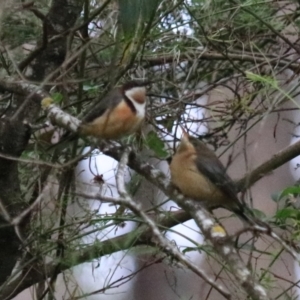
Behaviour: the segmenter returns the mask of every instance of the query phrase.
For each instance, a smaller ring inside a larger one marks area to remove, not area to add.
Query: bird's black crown
[[[148,81],[130,81],[126,83],[125,83],[122,87],[124,91],[129,90],[136,87],[141,87],[149,85],[152,82]]]

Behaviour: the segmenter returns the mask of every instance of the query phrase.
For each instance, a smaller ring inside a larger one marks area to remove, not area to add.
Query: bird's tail
[[[256,216],[254,214],[252,210],[245,204],[243,204],[239,202],[237,207],[234,209],[231,210],[243,221],[247,222],[249,225],[254,226],[258,226],[262,227],[266,230],[271,230],[270,226],[265,222],[260,219]]]

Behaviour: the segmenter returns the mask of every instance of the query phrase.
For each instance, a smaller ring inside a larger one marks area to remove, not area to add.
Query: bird
[[[210,210],[220,207],[227,209],[235,213],[243,220],[253,225],[259,223],[250,208],[244,204],[241,203],[237,196],[237,189],[234,182],[228,175],[225,168],[214,152],[207,147],[203,142],[196,138],[191,136],[183,129],[183,133],[180,142],[170,163],[171,183],[186,197],[202,203]]]
[[[84,137],[89,136],[105,140],[117,140],[136,132],[141,126],[146,114],[146,86],[152,83],[149,81],[129,81],[119,87],[114,88],[91,110],[85,116],[78,127],[77,132],[73,133],[68,131],[63,134],[59,142],[52,145],[48,149],[55,147],[67,141],[73,140],[79,137]]]
[[[78,129],[78,134],[81,136],[91,136],[107,140],[115,140],[131,134],[137,131],[140,127],[145,117],[146,111],[146,86],[151,82],[139,81],[130,81],[119,87],[115,88],[106,95],[83,119]]]

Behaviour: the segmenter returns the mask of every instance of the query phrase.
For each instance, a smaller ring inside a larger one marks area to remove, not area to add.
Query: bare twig
[[[269,299],[266,290],[257,282],[256,282],[251,273],[241,259],[236,250],[233,244],[230,239],[226,238],[226,235],[221,235],[219,230],[216,231],[216,227],[215,223],[206,210],[200,205],[194,201],[188,200],[181,196],[175,196],[171,197],[182,207],[188,211],[199,227],[203,233],[206,238],[212,243],[215,250],[224,260],[228,265],[232,271],[232,273],[243,289],[254,299]]]
[[[299,66],[294,60],[286,59],[282,59],[278,60],[278,57],[274,57],[270,55],[266,54],[265,57],[262,56],[257,53],[251,55],[242,53],[241,54],[233,53],[226,53],[226,57],[220,53],[210,51],[205,49],[200,52],[197,49],[197,51],[181,53],[179,60],[182,61],[188,60],[188,61],[198,59],[210,61],[227,61],[229,57],[233,61],[248,62],[252,62],[256,68],[258,63],[265,65],[269,64],[275,67],[279,66],[283,67],[287,67],[295,71],[297,70]],[[143,59],[144,66],[147,67],[161,65],[174,62],[174,55],[156,55],[155,57],[151,56],[144,56]]]

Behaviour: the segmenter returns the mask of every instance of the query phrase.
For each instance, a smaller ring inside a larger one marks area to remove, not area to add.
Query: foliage
[[[22,124],[30,123],[33,131],[19,154],[5,153],[12,161],[19,160],[17,167],[5,172],[0,171],[0,186],[2,175],[10,179],[10,170],[17,170],[12,190],[20,190],[20,198],[25,206],[19,211],[4,202],[10,216],[16,216],[29,207],[43,194],[46,200],[31,208],[25,219],[27,233],[18,238],[22,261],[20,274],[30,268],[43,269],[43,280],[50,277],[49,286],[42,290],[50,299],[59,273],[79,264],[93,260],[100,264],[101,256],[133,247],[147,258],[146,268],[164,260],[172,268],[179,261],[149,237],[144,225],[146,221],[132,209],[128,213],[122,205],[112,214],[100,214],[78,195],[80,189],[105,192],[113,197],[113,187],[104,181],[105,176],[114,177],[118,164],[112,165],[113,175],[108,170],[102,171],[95,158],[105,147],[100,148],[100,152],[82,153],[82,149],[91,144],[87,139],[68,140],[62,145],[52,146],[51,138],[62,133],[56,127],[46,126],[47,116],[38,108],[35,114],[28,103],[26,113],[17,115],[18,110],[26,100],[16,87],[14,91],[4,86],[3,82],[31,84],[50,93],[55,103],[68,113],[80,119],[97,104],[110,89],[133,78],[145,78],[153,82],[149,90],[146,124],[142,133],[117,143],[121,147],[129,143],[142,165],[148,161],[157,166],[173,153],[181,126],[219,152],[224,164],[229,167],[242,156],[239,167],[247,175],[253,168],[248,158],[253,141],[247,136],[251,130],[258,130],[269,116],[278,115],[273,135],[287,124],[287,118],[280,117],[287,111],[300,109],[295,99],[299,92],[298,74],[299,48],[291,37],[299,34],[299,4],[295,2],[277,1],[169,0],[163,1],[153,0],[85,1],[76,18],[69,20],[66,7],[61,12],[72,26],[61,31],[48,25],[56,22],[56,11],[51,15],[52,5],[64,5],[54,0],[25,4],[15,3],[6,9],[1,26],[1,99],[0,108],[3,119],[12,117],[16,114]],[[131,197],[147,197],[146,211],[151,216],[155,216],[161,230],[183,236],[191,245],[179,248],[182,255],[205,253],[208,264],[217,265],[210,273],[237,298],[246,291],[235,282],[234,272],[219,257],[215,248],[208,242],[199,243],[187,234],[174,231],[175,218],[164,206],[169,199],[157,200],[163,185],[159,178],[153,179],[153,171],[146,174],[136,167],[140,175],[130,173],[127,188]],[[235,248],[247,258],[253,277],[275,297],[294,297],[294,282],[286,282],[272,271],[273,265],[282,260],[283,250],[279,244],[273,245],[274,241],[256,245],[256,233],[262,239],[263,234],[251,229],[246,239],[242,232],[228,234],[236,241]],[[282,238],[292,247],[299,241],[299,200],[300,188],[296,185],[287,188],[272,197],[277,207],[273,215],[253,208],[255,215],[267,222],[272,229],[283,231]],[[118,232],[128,220],[140,224],[136,230],[132,230],[125,241],[112,238],[110,243],[105,244],[106,232]],[[65,44],[46,56],[43,51],[63,40]],[[76,179],[91,171],[92,177],[84,186]],[[99,294],[119,285],[108,280]],[[255,261],[262,257],[268,259],[264,271]],[[157,186],[146,195],[145,181]],[[7,134],[12,143],[20,130],[12,131]],[[22,51],[27,42],[39,50]],[[74,168],[83,161],[87,163],[88,169]],[[26,288],[25,284],[13,290],[15,294]],[[48,271],[44,267],[49,261],[54,263]],[[15,145],[10,143],[8,149],[16,149]],[[141,239],[139,230],[145,230]],[[281,165],[274,164],[271,171]],[[55,68],[50,68],[51,63],[56,63]],[[73,214],[74,207],[81,208]],[[206,95],[210,100],[202,101]],[[55,55],[62,49],[61,56]],[[136,275],[130,274],[129,281]],[[52,30],[45,30],[45,24]],[[291,27],[289,34],[284,32]],[[33,54],[33,59],[26,61]],[[245,197],[248,204],[250,197]]]

